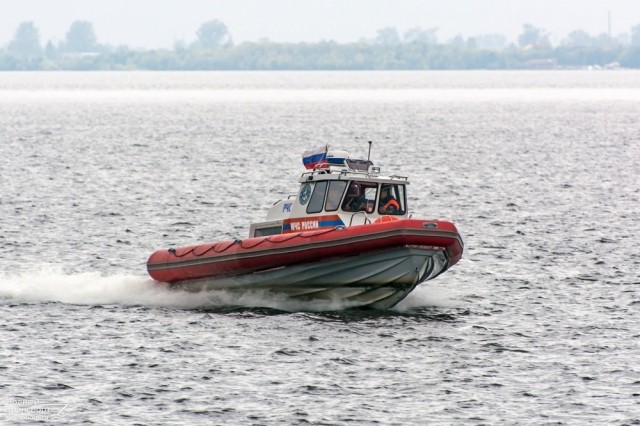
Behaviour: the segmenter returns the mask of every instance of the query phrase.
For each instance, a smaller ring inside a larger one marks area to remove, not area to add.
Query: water
[[[25,423],[272,424],[640,424],[640,332],[637,310],[640,305],[640,143],[640,72],[615,72],[261,73],[0,73],[0,312],[0,423]],[[357,312],[295,303],[255,293],[236,299],[224,292],[201,295],[174,292],[146,277],[145,259],[156,248],[247,236],[250,221],[263,220],[271,203],[296,191],[302,151],[326,143],[366,156],[367,140],[374,140],[373,159],[384,171],[410,175],[410,204],[415,216],[453,220],[465,238],[464,258],[451,270],[418,289],[393,311]]]

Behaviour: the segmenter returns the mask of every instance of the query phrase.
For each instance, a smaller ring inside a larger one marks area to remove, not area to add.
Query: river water
[[[640,424],[640,81],[639,71],[493,72],[41,73],[0,73],[0,313],[0,423],[189,424]],[[159,248],[247,236],[250,222],[263,220],[271,203],[296,191],[303,151],[327,143],[365,157],[369,140],[373,141],[372,159],[385,172],[410,176],[410,208],[415,217],[448,219],[457,225],[465,240],[464,258],[450,271],[419,288],[391,311],[346,311],[337,305],[328,310],[254,293],[237,299],[226,293],[190,294],[171,291],[146,276],[147,255]]]

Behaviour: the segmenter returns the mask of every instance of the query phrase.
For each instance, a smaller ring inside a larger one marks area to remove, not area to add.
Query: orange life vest
[[[401,210],[400,209],[400,206],[398,202],[394,199],[393,198],[388,201],[387,202],[383,207],[384,210],[388,210],[389,207],[394,206],[395,206],[397,211]]]

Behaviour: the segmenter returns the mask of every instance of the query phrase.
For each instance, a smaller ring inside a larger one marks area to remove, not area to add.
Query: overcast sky
[[[355,42],[362,38],[374,38],[377,30],[386,27],[396,27],[401,34],[412,27],[438,28],[438,40],[442,42],[460,34],[466,37],[494,33],[504,34],[511,41],[516,41],[526,22],[550,32],[552,42],[557,43],[573,30],[582,29],[595,36],[608,31],[608,13],[611,12],[612,36],[629,31],[631,27],[640,24],[640,0],[260,0],[0,0],[0,47],[12,40],[19,23],[32,20],[39,29],[42,43],[62,41],[73,20],[87,20],[92,22],[99,42],[112,45],[124,44],[137,48],[172,48],[176,41],[192,42],[200,24],[211,19],[218,19],[226,24],[235,42],[254,41],[264,38],[280,42],[334,40],[338,42]]]

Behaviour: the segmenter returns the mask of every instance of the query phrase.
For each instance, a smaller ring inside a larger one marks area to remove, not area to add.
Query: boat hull
[[[369,307],[377,309],[386,309],[400,302],[420,283],[434,278],[455,264],[461,258],[463,243],[454,225],[448,222],[412,220],[401,220],[396,222],[358,226],[342,229],[304,232],[292,235],[280,235],[207,245],[191,246],[173,250],[159,250],[150,257],[148,267],[150,275],[157,280],[173,283],[176,288],[195,291],[229,290],[234,291],[265,290],[297,299],[340,302],[349,307]]]
[[[376,309],[388,309],[403,300],[419,283],[434,278],[446,269],[447,265],[446,251],[414,247],[405,247],[377,253],[369,253],[347,258],[321,261],[311,264],[298,265],[234,276],[209,278],[179,282],[174,287],[189,291],[202,291],[225,290],[244,292],[250,290],[267,290],[277,295],[285,295],[290,298],[307,301],[338,302],[343,307],[368,307]]]

